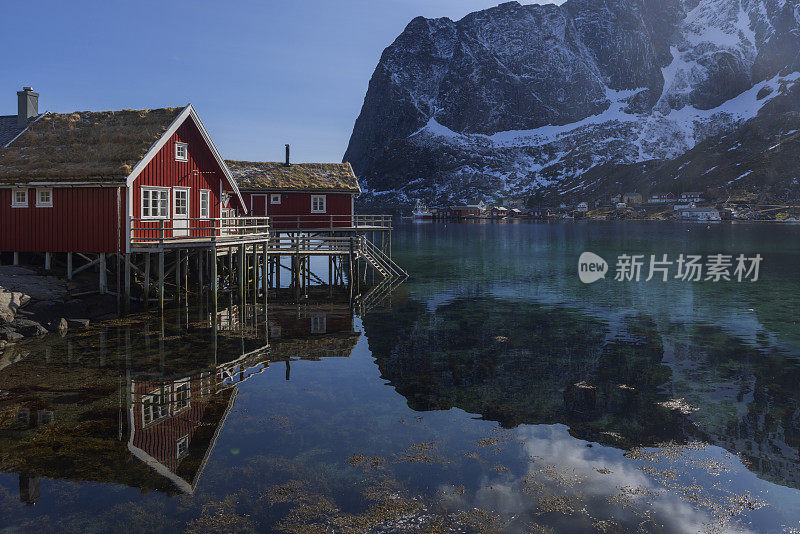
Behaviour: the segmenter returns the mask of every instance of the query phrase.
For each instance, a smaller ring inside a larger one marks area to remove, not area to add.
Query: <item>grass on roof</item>
[[[68,114],[47,113],[35,122],[7,148],[0,150],[0,181],[12,181],[22,179],[118,179],[129,175],[134,165],[141,160],[153,144],[159,139],[183,108],[164,108],[149,110],[130,110],[95,112],[76,112]]]
[[[300,163],[287,166],[283,163],[270,162],[226,161],[241,190],[330,190],[360,192],[358,182],[349,163]]]

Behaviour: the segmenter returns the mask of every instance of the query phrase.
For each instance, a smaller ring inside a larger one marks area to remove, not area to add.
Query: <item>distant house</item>
[[[681,194],[680,199],[683,202],[702,202],[702,194],[698,192],[685,192]]]
[[[550,217],[554,211],[550,208],[535,208],[530,211],[530,215],[535,218],[540,219],[544,219]]]
[[[583,213],[588,212],[588,206],[587,202],[582,202],[577,205],[577,211]]]
[[[626,203],[622,202],[619,202],[615,204],[615,209],[618,210],[623,210],[627,208],[628,207]]]
[[[248,211],[253,216],[269,216],[274,227],[347,227],[352,225],[354,197],[361,192],[357,179],[349,163],[291,163],[288,144],[285,162],[269,162],[225,161],[238,184]]]
[[[686,219],[695,220],[702,220],[706,221],[711,220],[721,220],[720,212],[718,209],[711,207],[702,207],[696,208],[686,208],[680,211],[681,216]]]
[[[678,212],[688,208],[693,208],[695,207],[694,203],[676,203],[674,206],[674,211]]]
[[[643,199],[641,194],[636,192],[626,193],[623,196],[622,202],[635,205],[637,204],[641,204]]]
[[[671,193],[662,194],[655,194],[651,195],[648,199],[648,203],[654,204],[655,203],[667,203],[674,202],[676,199],[675,195]]]
[[[490,216],[495,219],[502,219],[508,216],[508,212],[509,212],[508,208],[504,207],[493,207],[490,211]]]
[[[618,194],[611,197],[611,203],[614,204],[621,202],[622,202],[622,195],[620,194]]]
[[[523,216],[524,214],[522,210],[518,208],[512,208],[509,212],[509,216],[515,218],[519,218]]]
[[[454,218],[474,218],[482,216],[486,209],[486,205],[482,202],[477,204],[459,205],[450,207],[448,210],[449,217]]]
[[[597,199],[596,201],[595,199],[594,206],[595,208],[599,208],[603,206],[604,204],[603,200],[601,199]]]

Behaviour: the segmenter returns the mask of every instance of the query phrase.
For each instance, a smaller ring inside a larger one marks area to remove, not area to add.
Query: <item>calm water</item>
[[[418,224],[399,227],[394,236],[395,257],[414,277],[355,318],[346,303],[270,307],[270,343],[251,307],[226,303],[216,320],[196,306],[158,318],[143,316],[59,338],[17,345],[0,354],[0,532],[52,531],[209,532],[800,532],[800,226],[629,223],[613,224]],[[590,286],[578,281],[578,255],[588,249],[613,265],[620,254],[668,255],[720,253],[763,257],[758,282],[613,281],[614,274]]]

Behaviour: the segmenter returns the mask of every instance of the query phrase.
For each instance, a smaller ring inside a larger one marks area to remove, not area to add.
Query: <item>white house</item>
[[[686,219],[707,221],[714,220],[721,220],[720,213],[717,209],[710,207],[703,207],[699,208],[695,207],[696,208],[686,208],[680,211],[682,217]]]
[[[582,202],[577,205],[577,211],[583,213],[588,212],[588,206],[587,202]]]

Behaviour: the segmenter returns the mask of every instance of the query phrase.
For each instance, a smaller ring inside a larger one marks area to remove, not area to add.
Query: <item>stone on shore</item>
[[[24,306],[30,301],[30,296],[20,292],[15,291],[13,292],[6,291],[0,286],[0,324],[6,324],[14,321],[17,311]]]
[[[17,318],[11,325],[18,333],[26,337],[40,336],[48,333],[48,330],[38,322],[28,319],[21,319]]]

